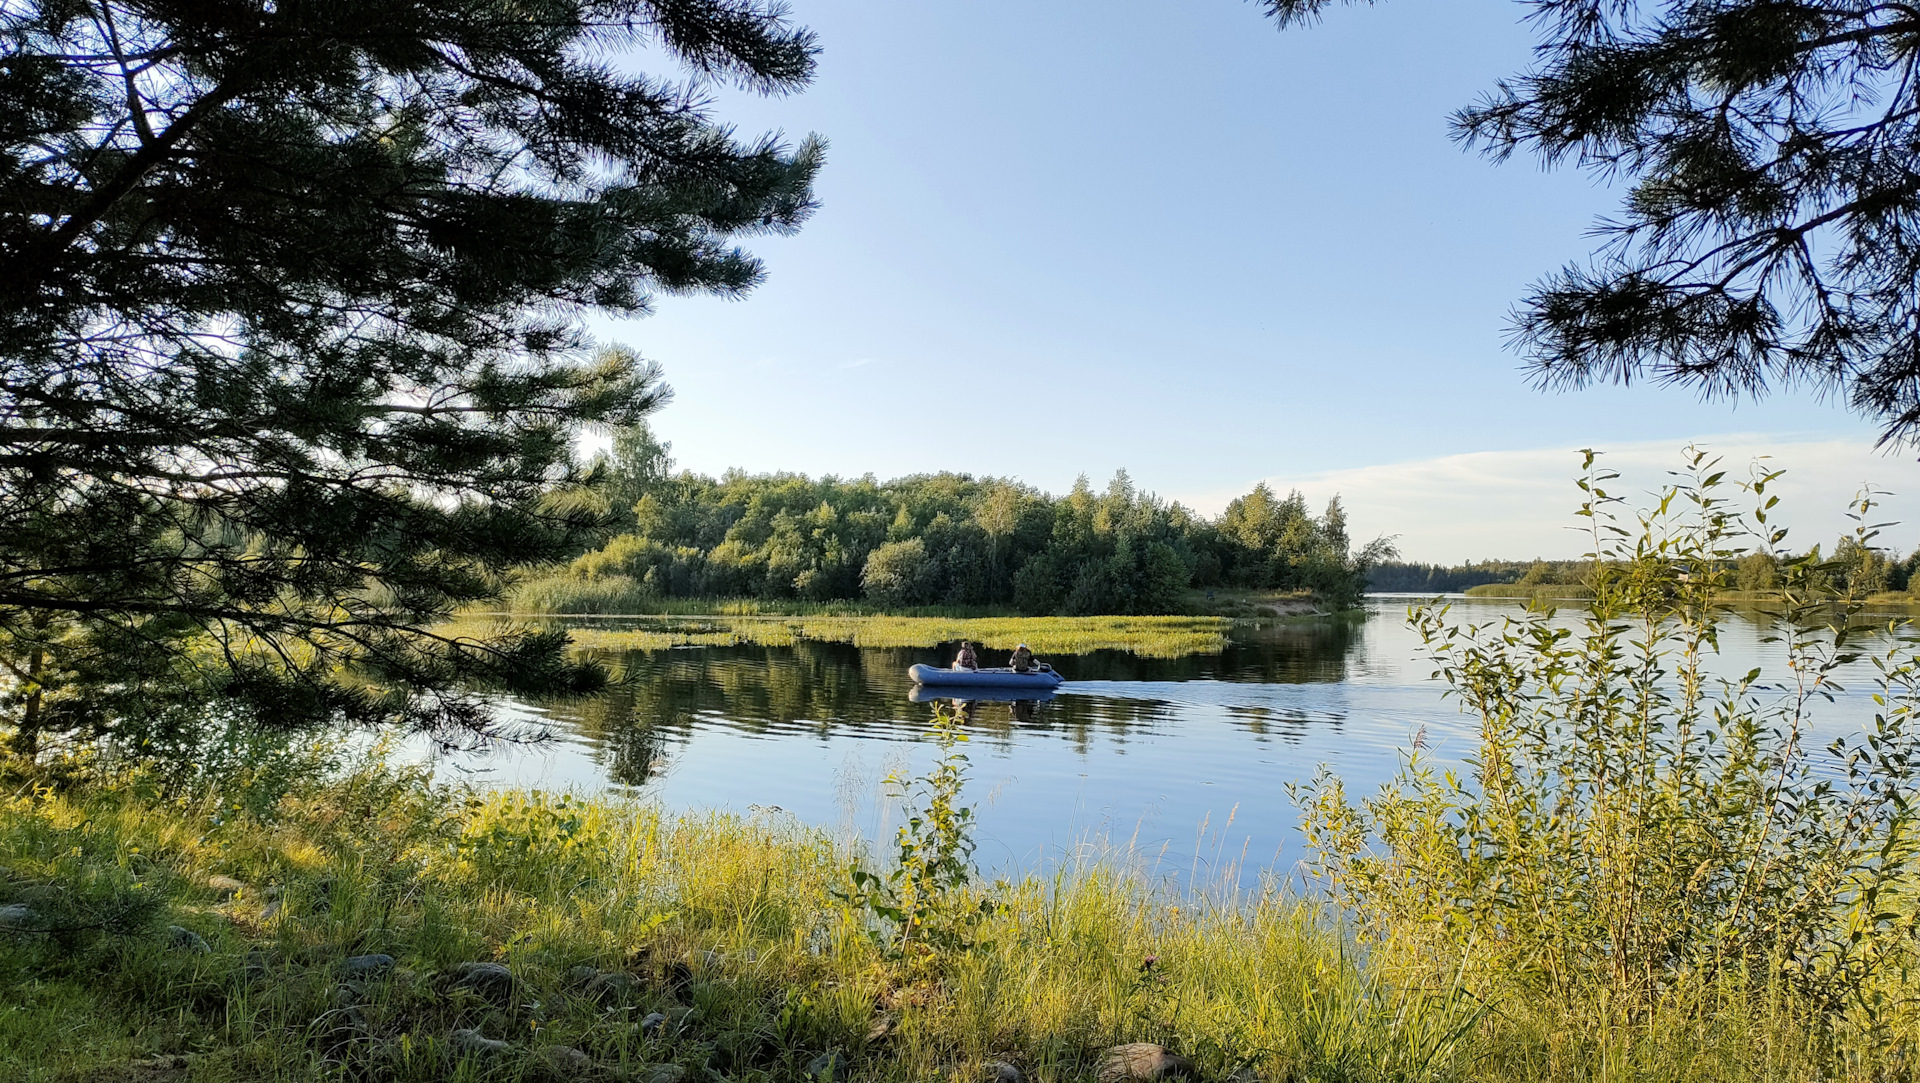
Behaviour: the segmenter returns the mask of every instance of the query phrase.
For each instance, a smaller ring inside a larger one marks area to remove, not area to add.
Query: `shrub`
[[[1767,997],[1786,996],[1823,1043],[1842,1033],[1884,1037],[1889,979],[1912,959],[1920,761],[1920,666],[1904,641],[1875,658],[1880,709],[1870,731],[1817,748],[1809,731],[1814,706],[1835,692],[1835,670],[1859,656],[1847,618],[1854,602],[1823,587],[1828,569],[1806,557],[1782,561],[1778,626],[1790,667],[1776,684],[1757,671],[1723,681],[1707,670],[1719,635],[1714,595],[1742,555],[1779,546],[1786,533],[1770,523],[1772,473],[1743,484],[1758,506],[1744,517],[1728,509],[1715,461],[1691,451],[1687,472],[1632,529],[1620,526],[1590,452],[1582,486],[1601,564],[1585,614],[1569,629],[1543,610],[1478,626],[1453,623],[1446,606],[1418,606],[1410,615],[1451,694],[1480,724],[1479,748],[1464,779],[1411,758],[1395,783],[1355,805],[1330,775],[1296,793],[1319,871],[1382,951],[1437,955],[1479,995],[1586,1007],[1601,1027],[1644,1027],[1657,1017],[1738,1017]],[[1862,498],[1856,544],[1871,542]]]

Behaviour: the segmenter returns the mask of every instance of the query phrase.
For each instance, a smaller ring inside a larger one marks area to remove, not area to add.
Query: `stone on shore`
[[[365,979],[382,977],[392,971],[396,960],[388,954],[373,953],[349,957],[342,963],[341,970],[344,977],[350,979]]]
[[[450,1034],[450,1045],[456,1054],[488,1058],[500,1056],[512,1051],[510,1044],[505,1041],[487,1038],[474,1029],[457,1029]]]
[[[1195,1074],[1192,1062],[1154,1043],[1131,1043],[1110,1048],[1102,1059],[1096,1074],[1097,1083],[1146,1083],[1174,1078],[1190,1078]]]
[[[992,1060],[984,1066],[983,1076],[986,1083],[1024,1083],[1024,1075],[1018,1067],[1005,1060]]]
[[[518,985],[509,967],[496,962],[466,962],[454,967],[455,985],[472,991],[487,1000],[494,1002],[510,1000]]]
[[[237,879],[223,875],[215,875],[209,877],[205,885],[214,891],[224,899],[229,899],[246,890],[245,883]]]
[[[174,925],[167,928],[169,948],[191,954],[206,955],[211,953],[211,948],[207,941],[198,933],[180,926]]]

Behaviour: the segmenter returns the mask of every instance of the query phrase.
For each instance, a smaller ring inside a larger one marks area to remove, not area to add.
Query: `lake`
[[[1406,618],[1407,597],[1373,596],[1361,616],[1241,627],[1223,653],[1157,661],[1114,651],[1048,658],[1070,682],[1044,702],[978,702],[966,709],[971,776],[966,798],[978,807],[978,863],[987,872],[1043,868],[1081,851],[1123,846],[1162,874],[1193,882],[1247,882],[1267,870],[1287,875],[1303,855],[1286,783],[1308,779],[1324,763],[1342,776],[1355,796],[1377,789],[1417,739],[1437,761],[1455,762],[1472,751],[1477,726],[1444,698]],[[890,774],[922,774],[936,755],[924,735],[934,705],[916,702],[905,670],[915,662],[946,663],[951,649],[865,649],[838,643],[802,642],[791,647],[690,647],[605,655],[621,684],[591,699],[554,703],[499,700],[502,715],[551,738],[541,744],[446,756],[445,775],[547,790],[621,790],[673,809],[719,809],[800,819],[850,837],[889,840],[900,816],[882,781]],[[1725,625],[1715,671],[1734,676],[1757,666],[1782,674],[1784,653],[1755,622],[1734,617]],[[1849,692],[1817,707],[1817,730],[1833,735],[1871,720],[1870,668],[1862,661],[1843,677]],[[1521,613],[1518,602],[1454,598],[1456,617],[1478,622]]]

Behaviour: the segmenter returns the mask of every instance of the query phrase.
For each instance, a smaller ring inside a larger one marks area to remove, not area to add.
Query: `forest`
[[[666,450],[643,425],[622,430],[595,481],[615,520],[603,541],[553,573],[522,584],[514,594],[516,609],[576,613],[664,598],[750,598],[813,601],[858,600],[882,607],[1011,607],[1032,615],[1154,614],[1182,612],[1187,591],[1227,588],[1310,593],[1323,605],[1346,609],[1358,604],[1371,566],[1393,552],[1385,538],[1355,547],[1338,497],[1316,515],[1297,491],[1281,496],[1260,483],[1213,519],[1138,489],[1122,469],[1099,491],[1083,475],[1066,496],[1054,496],[1017,481],[947,472],[885,480],[729,472],[718,478],[672,469]]]
[[[1783,568],[1789,563],[1806,565],[1810,581],[1818,586],[1864,597],[1913,591],[1920,583],[1920,547],[1907,554],[1867,545],[1852,537],[1841,537],[1828,553],[1821,544],[1797,554],[1750,553],[1729,564],[1725,588],[1738,593],[1768,593],[1784,584]],[[1521,588],[1581,587],[1589,583],[1594,565],[1586,560],[1536,560],[1483,560],[1454,565],[1392,561],[1377,562],[1368,571],[1367,591],[1425,593],[1459,593],[1483,586],[1510,586]]]

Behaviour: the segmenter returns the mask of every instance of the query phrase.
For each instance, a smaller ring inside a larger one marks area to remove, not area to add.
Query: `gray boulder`
[[[459,1029],[451,1032],[449,1045],[457,1055],[490,1058],[504,1055],[512,1051],[509,1042],[487,1038],[474,1029]]]
[[[0,930],[24,932],[36,930],[41,924],[40,916],[33,908],[23,903],[16,903],[0,907]]]
[[[168,942],[171,949],[189,954],[206,955],[211,953],[211,948],[207,941],[198,933],[180,926],[174,925],[167,928]]]
[[[621,999],[631,995],[637,991],[640,985],[639,979],[630,973],[615,971],[598,973],[585,987],[586,995],[602,1002]]]
[[[569,1046],[551,1046],[540,1050],[539,1057],[550,1069],[561,1072],[581,1072],[593,1070],[595,1063],[592,1058],[580,1049]]]
[[[391,972],[395,964],[395,958],[386,954],[375,953],[353,956],[345,959],[341,967],[342,976],[348,979],[365,979],[382,977]]]
[[[635,1076],[642,1083],[684,1083],[688,1071],[680,1064],[659,1064]]]
[[[209,876],[206,886],[214,891],[223,899],[229,899],[247,889],[245,883],[229,876],[221,875]]]
[[[807,1075],[819,1080],[837,1081],[846,1079],[849,1066],[845,1057],[837,1051],[817,1055],[808,1065],[806,1071]]]
[[[1192,1078],[1195,1073],[1193,1063],[1155,1043],[1131,1043],[1110,1048],[1103,1057],[1096,1073],[1097,1083],[1144,1083],[1175,1078]]]
[[[665,1014],[658,1012],[653,1012],[644,1017],[639,1025],[643,1037],[659,1037],[665,1035],[669,1020]]]
[[[492,1002],[503,1002],[511,999],[517,987],[516,979],[509,968],[497,962],[466,962],[454,967],[454,982],[457,987],[468,989]]]
[[[1018,1067],[1005,1060],[993,1060],[984,1065],[983,1076],[986,1083],[1024,1083],[1024,1075]]]
[[[571,968],[566,972],[565,981],[568,986],[576,988],[582,988],[599,976],[601,971],[591,965],[579,965]]]

